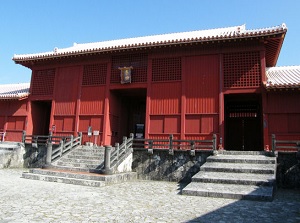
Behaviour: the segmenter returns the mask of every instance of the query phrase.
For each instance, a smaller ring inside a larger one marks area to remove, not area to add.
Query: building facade
[[[22,137],[22,133],[25,128],[26,130],[26,124],[29,110],[29,103],[28,99],[30,83],[23,83],[21,84],[10,84],[0,85],[0,141],[21,141]]]
[[[299,96],[299,67],[286,67],[281,69],[275,67],[287,30],[287,26],[283,24],[275,27],[251,30],[247,30],[245,26],[241,26],[126,39],[84,44],[76,44],[69,48],[60,49],[56,48],[51,52],[21,55],[15,55],[13,59],[16,63],[32,69],[32,76],[28,101],[28,114],[25,127],[28,134],[39,135],[46,135],[50,133],[57,135],[68,135],[83,132],[83,142],[91,142],[101,145],[110,145],[122,141],[122,137],[134,132],[136,137],[156,139],[167,139],[171,133],[175,139],[192,140],[211,139],[213,134],[217,134],[219,145],[228,150],[263,150],[271,144],[271,134],[279,134],[281,138],[300,137],[300,107],[298,102]]]

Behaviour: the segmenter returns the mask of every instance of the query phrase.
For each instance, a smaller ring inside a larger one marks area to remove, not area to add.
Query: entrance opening
[[[51,101],[32,101],[31,104],[32,117],[33,125],[33,130],[32,134],[35,135],[48,135],[49,133],[50,116],[51,112]]]
[[[262,122],[261,99],[260,95],[254,94],[238,94],[236,95],[225,95],[225,149],[228,150],[253,151],[263,150],[263,140],[262,142],[263,135]]]
[[[121,90],[114,90],[110,93],[112,93],[112,98],[114,102],[111,101],[110,111],[111,115],[111,126],[112,132],[117,131],[118,133],[112,133],[112,142],[121,142],[124,135],[128,137],[130,133],[134,133],[135,137],[144,138],[145,115],[146,111],[146,89],[123,89]]]

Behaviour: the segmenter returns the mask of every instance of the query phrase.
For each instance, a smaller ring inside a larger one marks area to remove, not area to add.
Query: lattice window
[[[153,59],[152,64],[152,81],[168,81],[181,80],[181,58],[159,58],[157,59]]]
[[[256,105],[250,104],[232,104],[227,106],[229,107],[227,108],[228,112],[228,117],[231,118],[254,118],[258,117],[259,113],[259,106],[255,104]]]
[[[148,59],[147,54],[128,54],[124,55],[112,56],[112,65],[110,82],[113,83],[119,83],[121,82],[120,73],[121,71],[117,68],[124,67],[128,67],[132,66],[133,68],[131,71],[131,83],[138,83],[147,82],[147,69]]]
[[[39,70],[34,73],[33,80],[31,88],[31,94],[34,95],[52,95],[53,93],[54,85],[55,73],[55,69],[49,69],[45,70]]]
[[[93,64],[89,65],[85,65],[84,67],[82,84],[83,86],[98,85],[102,85],[106,84],[107,68],[107,64]]]
[[[224,88],[247,87],[259,87],[261,83],[260,56],[259,52],[246,52],[242,53],[224,54]]]

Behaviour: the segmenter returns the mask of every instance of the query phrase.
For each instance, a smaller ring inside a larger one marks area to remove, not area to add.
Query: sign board
[[[131,66],[129,67],[122,67],[118,68],[121,72],[120,77],[121,75],[121,84],[127,83],[131,83],[131,70],[134,68]]]
[[[93,131],[93,135],[96,136],[100,135],[99,134],[99,132],[100,131],[97,130]]]

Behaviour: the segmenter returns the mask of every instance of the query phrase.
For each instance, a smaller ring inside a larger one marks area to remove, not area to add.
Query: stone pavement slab
[[[97,188],[66,184],[31,180],[21,178],[22,172],[27,170],[21,169],[0,169],[0,223],[13,222],[105,222],[109,223],[126,222],[202,222],[261,222],[282,222],[293,223],[300,222],[300,190],[284,190],[280,189],[277,193],[273,202],[265,202],[201,197],[180,195],[180,185],[174,182],[150,181],[135,181]]]

